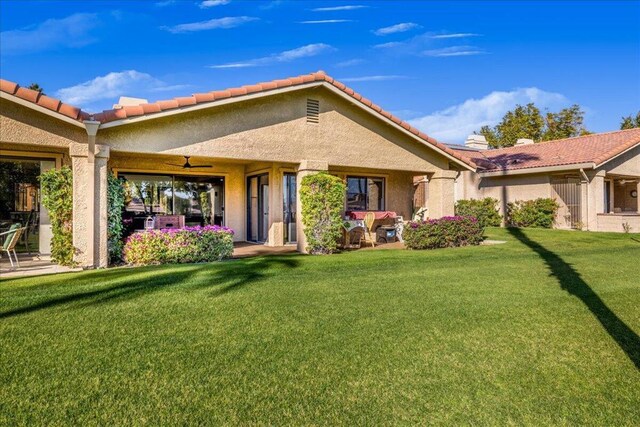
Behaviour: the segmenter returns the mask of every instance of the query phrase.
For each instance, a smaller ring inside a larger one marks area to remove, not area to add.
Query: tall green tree
[[[495,127],[483,126],[477,133],[485,136],[490,147],[494,148],[514,146],[519,138],[529,138],[537,142],[582,135],[589,133],[584,126],[584,113],[579,105],[573,105],[558,112],[547,112],[544,116],[534,103],[530,103],[524,106],[518,105],[511,111],[507,112],[500,122]]]
[[[640,128],[640,110],[636,115],[634,118],[633,115],[625,116],[627,117],[622,117],[622,120],[620,125],[620,129],[622,130],[636,128]]]

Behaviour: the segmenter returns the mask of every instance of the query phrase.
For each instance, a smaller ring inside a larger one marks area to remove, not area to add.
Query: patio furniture
[[[364,217],[364,219],[365,229],[368,235],[370,240],[373,247],[375,247],[375,238],[372,234],[373,228],[374,223],[376,219],[376,216],[374,212],[367,212]]]
[[[364,236],[365,229],[364,220],[344,220],[343,225],[343,240],[344,242],[343,247],[346,249],[360,248],[362,240]],[[357,238],[351,239],[350,237],[352,233],[357,235]]]
[[[395,220],[396,220],[395,225],[396,233],[396,237],[399,242],[403,242],[403,238],[402,236],[404,228],[404,220],[402,216],[397,216]]]
[[[185,227],[185,215],[157,215],[155,218],[154,225],[156,229],[177,229]]]
[[[25,222],[25,228],[24,232],[21,237],[23,243],[28,254],[30,255],[31,253],[29,246],[29,239],[30,235],[34,233],[39,221],[37,212],[31,210],[27,216]]]
[[[6,252],[9,258],[10,263],[12,268],[16,266],[19,267],[19,262],[15,251],[15,247],[19,240],[21,235],[26,227],[20,227],[21,223],[15,223],[10,227],[9,231],[1,233],[0,232],[0,236],[6,236],[2,247],[0,250],[0,252]],[[11,256],[12,251],[13,253],[13,260]],[[14,264],[14,260],[15,258],[15,266]]]

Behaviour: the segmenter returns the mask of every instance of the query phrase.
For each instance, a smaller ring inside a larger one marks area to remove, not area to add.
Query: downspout
[[[95,175],[95,148],[96,136],[101,122],[90,120],[85,120],[84,123],[88,138],[87,170],[88,180],[87,186],[89,194],[90,205],[88,206],[89,210],[89,214],[87,220],[87,231],[88,235],[86,264],[91,268],[95,268],[95,228],[96,206],[95,200],[96,196]]]

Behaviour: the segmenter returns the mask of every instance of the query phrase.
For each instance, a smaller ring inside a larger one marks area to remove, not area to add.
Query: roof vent
[[[315,124],[319,123],[319,101],[317,100],[311,99],[307,99],[307,112],[306,110],[307,118],[307,123],[315,123]]]
[[[534,140],[533,139],[523,138],[518,138],[515,145],[517,146],[534,144]]]
[[[484,135],[473,134],[468,136],[465,142],[465,146],[469,148],[480,150],[484,150],[488,149],[488,143]]]

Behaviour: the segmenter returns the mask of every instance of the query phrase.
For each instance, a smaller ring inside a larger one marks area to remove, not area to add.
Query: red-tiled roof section
[[[635,146],[640,144],[640,128],[595,134],[499,149],[484,150],[480,151],[454,150],[469,161],[476,163],[480,171],[527,169],[588,163],[593,163],[597,166]]]
[[[89,114],[81,110],[28,89],[23,88],[12,82],[1,80],[0,90],[38,104],[72,118],[79,120],[93,119],[103,123],[129,118],[137,117],[214,101],[227,98],[242,96],[253,93],[268,91],[291,86],[303,85],[314,82],[325,82],[330,84],[366,106],[410,132],[429,144],[436,147],[451,156],[472,167],[476,167],[468,158],[451,149],[378,106],[343,84],[321,71],[314,73],[234,88],[224,90],[193,94],[192,96],[182,97],[135,106],[127,106],[117,109],[108,110],[95,114]],[[41,101],[42,97],[47,99]],[[57,102],[57,107],[53,104]]]
[[[57,99],[45,95],[38,91],[19,86],[18,84],[0,78],[0,91],[4,92],[40,106],[47,109],[58,113],[71,119],[81,121],[90,119],[90,114],[83,112],[80,108],[64,103]]]

